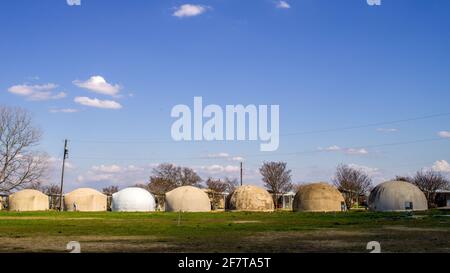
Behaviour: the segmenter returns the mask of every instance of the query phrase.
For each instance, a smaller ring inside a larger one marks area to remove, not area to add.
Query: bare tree
[[[175,188],[176,188],[176,184],[171,181],[164,178],[156,177],[150,177],[150,182],[147,186],[147,190],[148,190],[153,193],[159,195],[163,195],[167,192]]]
[[[420,171],[416,173],[416,174],[410,182],[418,187],[425,195],[427,199],[429,207],[436,207],[435,200],[437,190],[446,189],[450,188],[450,181],[444,177],[441,173],[430,170],[426,171]]]
[[[239,183],[237,178],[232,178],[226,177],[224,178],[224,182],[226,185],[226,192],[228,193],[232,193],[238,187]]]
[[[42,192],[49,196],[50,196],[50,208],[53,209],[59,208],[60,202],[60,186],[55,184],[51,184],[49,185],[41,186],[40,189]]]
[[[201,178],[197,175],[195,171],[189,168],[176,166],[172,164],[168,163],[163,163],[154,168],[153,168],[149,183],[145,186],[142,186],[155,195],[157,203],[161,206],[164,204],[164,194],[180,186],[185,186],[189,185],[194,186],[200,186]]]
[[[48,163],[48,157],[43,153],[38,152],[32,149],[38,145],[41,137],[41,131],[33,126],[31,115],[23,109],[17,108],[0,107],[0,192],[4,192],[8,193],[16,189],[21,189],[35,184],[35,186],[40,183],[47,169]]]
[[[283,162],[264,162],[262,166],[259,170],[263,178],[264,186],[268,189],[273,193],[273,201],[276,208],[277,206],[277,194],[283,194],[291,190],[293,186],[291,182],[291,170],[287,170],[287,163]]]
[[[214,179],[210,177],[206,180],[206,184],[207,188],[215,192],[219,193],[223,193],[227,191],[228,187],[227,183],[226,182],[221,180],[222,179]]]
[[[180,168],[179,182],[177,183],[181,186],[201,186],[200,184],[202,180],[194,170],[190,168],[182,167],[184,168]]]
[[[180,170],[181,168],[169,163],[163,163],[152,169],[152,177],[151,175],[150,180],[153,178],[157,178],[162,179],[174,185],[176,185],[180,175]]]
[[[153,174],[150,178],[150,184],[155,183],[159,183],[158,189],[163,184],[168,184],[162,189],[166,188],[168,190],[181,186],[199,186],[202,180],[197,174],[194,170],[189,168],[176,166],[172,164],[168,163],[163,163],[154,168],[152,172]]]
[[[371,189],[372,185],[372,180],[369,175],[360,169],[353,168],[347,165],[340,164],[337,168],[335,176],[333,180],[334,185],[342,192],[344,192],[345,201],[348,208],[351,208],[353,204],[353,200],[356,199],[358,203],[359,196],[365,193]]]
[[[111,185],[113,186],[109,186],[102,189],[102,192],[106,195],[110,196],[115,193],[119,191],[119,186]]]
[[[206,185],[210,192],[213,208],[217,208],[220,203],[223,199],[225,194],[234,192],[234,191],[238,184],[238,180],[236,178],[232,178],[226,177],[223,180],[219,179],[214,179],[210,177],[206,181]]]
[[[293,184],[292,185],[292,190],[296,193],[298,192],[301,186],[304,186],[304,184],[299,183],[295,183]]]
[[[409,176],[397,176],[399,175],[395,176],[394,180],[393,181],[411,182],[412,182],[414,178]]]
[[[221,201],[222,199],[223,201],[223,194],[227,191],[228,187],[227,183],[226,182],[219,179],[214,179],[210,177],[206,181],[206,185],[209,190],[210,194],[209,193],[211,200],[212,198],[212,203],[213,209],[215,209],[220,206],[219,205]]]

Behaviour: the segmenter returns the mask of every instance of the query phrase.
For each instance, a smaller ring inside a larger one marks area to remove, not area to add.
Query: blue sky
[[[65,0],[15,0],[2,2],[0,13],[0,104],[24,107],[33,113],[36,123],[45,131],[40,148],[53,157],[55,168],[50,181],[58,184],[58,171],[64,138],[70,139],[70,166],[67,173],[68,189],[83,186],[100,187],[111,184],[123,186],[146,182],[155,163],[168,162],[194,167],[203,177],[238,176],[238,157],[244,158],[246,183],[261,184],[257,169],[264,160],[284,160],[293,171],[294,182],[329,181],[338,163],[354,164],[371,173],[377,183],[397,174],[408,174],[422,168],[431,168],[450,173],[450,114],[421,118],[450,112],[450,2],[438,0],[382,0],[381,6],[368,6],[365,0],[291,0],[282,8],[279,1],[269,0],[242,1],[234,0],[214,0],[206,1],[82,0],[80,5],[69,6]],[[174,119],[170,117],[171,108],[178,104],[192,105],[194,96],[202,96],[205,104],[258,104],[280,105],[280,148],[274,152],[259,152],[259,142],[172,142],[170,129]],[[94,91],[89,78],[99,76],[106,81],[101,91]],[[413,120],[345,130],[329,130],[406,119]]]

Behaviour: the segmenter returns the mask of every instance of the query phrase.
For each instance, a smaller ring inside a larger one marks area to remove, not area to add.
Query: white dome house
[[[111,207],[112,211],[125,212],[146,212],[155,211],[155,200],[152,194],[146,190],[141,188],[135,187],[129,187],[117,192],[112,195],[112,205]]]

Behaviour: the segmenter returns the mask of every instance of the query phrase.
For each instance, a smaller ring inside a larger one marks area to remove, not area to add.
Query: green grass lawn
[[[0,252],[65,252],[68,241],[80,241],[82,252],[368,252],[365,245],[370,241],[379,241],[383,252],[450,252],[450,218],[448,212],[434,210],[409,216],[404,213],[377,213],[362,211],[356,211],[341,213],[297,213],[287,212],[265,213],[226,212],[206,213],[128,213],[106,212],[93,213],[71,212],[0,212]]]

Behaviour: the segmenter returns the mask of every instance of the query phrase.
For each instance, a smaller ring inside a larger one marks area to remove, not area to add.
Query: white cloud
[[[66,0],[67,4],[70,6],[80,6],[81,4],[81,0]]]
[[[15,85],[8,88],[8,92],[17,95],[25,97],[29,100],[36,101],[53,100],[65,98],[68,95],[64,92],[55,93],[53,92],[58,86],[52,83],[47,84],[39,85],[31,85],[25,84],[19,85]]]
[[[377,131],[382,132],[398,132],[399,130],[395,128],[377,128]]]
[[[90,186],[94,185],[101,186],[113,185],[126,186],[132,186],[132,185],[145,183],[148,176],[149,172],[148,168],[133,165],[123,166],[115,164],[107,165],[95,165],[85,172],[78,175],[76,181],[79,183],[83,183]]]
[[[49,84],[37,85],[29,85],[25,84],[21,85],[14,85],[7,90],[11,93],[18,95],[25,96],[29,96],[36,92],[50,91],[58,87],[57,85],[52,83],[47,83]]]
[[[223,152],[215,154],[209,154],[208,157],[211,158],[227,158],[231,156],[227,153]]]
[[[240,172],[240,167],[238,166],[227,165],[226,167],[225,165],[224,172],[227,173],[236,173]]]
[[[62,165],[63,160],[61,158],[53,157],[49,157],[47,160],[51,172],[56,171],[56,175],[59,176]],[[70,160],[66,160],[65,163],[65,168],[68,169],[72,170],[76,169],[76,167]]]
[[[74,102],[75,102],[82,105],[104,109],[113,109],[115,110],[123,108],[121,104],[115,101],[109,100],[100,100],[96,98],[92,99],[87,97],[75,97]]]
[[[437,134],[442,138],[450,138],[450,131],[441,131]]]
[[[342,149],[342,148],[336,145],[332,145],[332,146],[327,147],[323,149],[324,148],[319,148],[320,150],[331,151],[341,151]]]
[[[78,109],[68,108],[62,108],[60,109],[50,109],[49,112],[52,113],[75,113],[80,111]]]
[[[236,174],[240,171],[240,167],[239,166],[225,165],[221,165],[213,164],[215,165],[202,166],[195,169],[199,169],[198,170],[206,175],[216,175],[221,174],[225,175],[232,174]]]
[[[231,161],[244,161],[244,158],[240,156],[233,156],[230,154],[225,152],[222,152],[214,154],[210,154],[209,153],[208,158],[221,159],[225,159]]]
[[[126,168],[127,171],[133,172],[144,171],[145,169],[141,167],[133,165],[128,165]]]
[[[149,182],[149,177],[151,174],[151,169],[159,165],[159,163],[145,163],[141,165],[111,164],[97,164],[83,170],[79,169],[69,173],[73,178],[73,183],[68,182],[66,189],[84,187],[90,187],[100,189],[107,186],[116,185],[122,188],[132,186],[138,184],[145,184]],[[234,178],[239,176],[240,167],[229,164],[218,165],[214,165],[210,165],[190,166],[186,166],[196,171],[199,176],[205,180],[209,177],[221,178],[226,177],[230,177]],[[248,183],[260,183],[261,178],[258,170],[248,169],[244,169],[245,181]],[[57,164],[57,170],[60,170],[60,164]],[[58,178],[60,174],[57,172],[55,177]]]
[[[67,94],[64,92],[60,92],[56,94],[54,94],[51,92],[37,92],[28,98],[31,100],[36,101],[50,100],[54,100],[61,99],[67,97]]]
[[[97,171],[105,173],[117,173],[122,171],[122,168],[118,165],[112,164],[114,165],[107,165],[93,166],[92,169],[93,171]]]
[[[119,85],[115,84],[111,84],[106,81],[102,76],[93,76],[89,78],[89,79],[85,81],[81,81],[77,80],[73,81],[73,84],[81,88],[82,88],[101,94],[105,95],[116,96],[119,92],[121,88]]]
[[[325,148],[319,147],[318,149],[319,151],[336,152],[342,152],[346,154],[353,155],[365,155],[369,153],[366,149],[362,148],[343,148],[337,145],[333,145]]]
[[[88,173],[85,175],[79,175],[77,179],[77,182],[96,182],[103,181],[114,182],[114,175],[109,173],[99,173],[101,174],[93,173]]]
[[[178,7],[177,7],[173,14],[173,16],[181,18],[186,17],[190,17],[197,16],[201,14],[206,12],[208,9],[208,7],[202,5],[184,4]]]
[[[203,166],[202,169],[210,173],[214,173],[223,172],[224,168],[223,166],[219,165],[211,165],[209,166]]]
[[[439,172],[446,172],[450,173],[450,164],[445,160],[439,160],[435,162],[432,167],[432,170]]]
[[[379,169],[377,168],[369,167],[367,166],[354,164],[352,163],[353,164],[348,164],[349,167],[360,170],[371,176],[374,176],[379,174]]]
[[[352,148],[350,148],[345,150],[345,153],[352,155],[364,155],[368,154],[368,151],[366,149],[362,148],[356,148],[358,149]]]
[[[289,9],[291,7],[290,4],[285,1],[278,1],[276,5],[277,8],[284,9]]]

